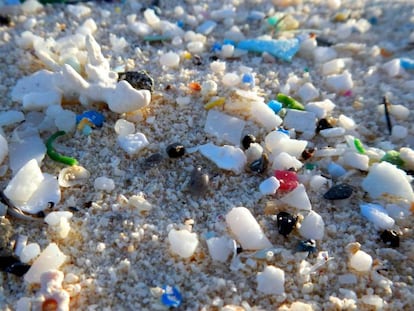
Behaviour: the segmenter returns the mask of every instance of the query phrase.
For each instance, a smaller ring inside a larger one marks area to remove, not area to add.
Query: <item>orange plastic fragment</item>
[[[56,300],[54,299],[46,299],[42,304],[42,311],[54,311],[58,310],[58,304]]]
[[[381,48],[380,51],[380,53],[382,57],[386,57],[387,58],[392,56],[393,54],[392,52],[383,48]]]
[[[189,88],[193,91],[201,91],[201,85],[197,82],[192,82],[190,83],[189,84]]]

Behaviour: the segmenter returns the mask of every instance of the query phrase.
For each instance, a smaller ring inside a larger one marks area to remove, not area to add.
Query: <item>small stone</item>
[[[296,226],[297,221],[297,217],[294,216],[289,213],[285,212],[282,211],[277,214],[277,222],[278,232],[285,237],[292,232],[292,231]]]
[[[99,177],[97,177],[94,182],[94,186],[95,190],[100,190],[110,192],[114,190],[115,188],[115,184],[113,179],[103,176]]]
[[[150,91],[152,94],[154,90],[154,79],[145,71],[128,71],[126,72],[122,72],[118,73],[118,81],[125,80],[134,88],[138,90],[144,89]]]
[[[188,188],[191,194],[198,196],[202,196],[203,195],[208,191],[209,187],[209,178],[208,174],[202,172],[202,168],[198,165],[191,173],[189,184],[188,183]]]
[[[323,118],[318,121],[316,129],[316,133],[318,133],[323,130],[328,129],[333,127],[329,122],[327,119]]]
[[[400,239],[398,233],[394,230],[384,230],[380,235],[380,237],[385,244],[392,247],[399,247],[400,241]]]
[[[301,241],[300,241],[297,247],[297,251],[302,252],[314,253],[317,251],[316,242],[316,241],[312,239],[307,239],[309,240]]]
[[[166,151],[169,157],[172,158],[177,158],[181,157],[186,153],[186,149],[185,148],[181,143],[173,143],[169,145],[168,145],[166,149]]]
[[[263,154],[260,158],[252,162],[249,166],[250,170],[254,172],[261,173],[265,172],[268,166],[268,158],[266,154]]]
[[[250,146],[250,144],[254,143],[256,142],[256,138],[255,136],[251,134],[248,134],[244,136],[242,140],[242,144],[243,148],[247,150]]]
[[[324,198],[328,200],[340,200],[349,198],[352,194],[353,192],[353,188],[347,184],[341,184],[331,187],[323,196]]]

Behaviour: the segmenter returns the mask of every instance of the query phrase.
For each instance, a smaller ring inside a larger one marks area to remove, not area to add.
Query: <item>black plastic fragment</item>
[[[394,247],[399,247],[400,241],[400,239],[398,233],[394,230],[384,230],[380,235],[381,238],[384,243],[389,246]]]
[[[289,213],[282,211],[277,214],[277,222],[278,232],[282,235],[286,237],[289,233],[290,234],[295,227],[297,222],[297,217],[292,215]]]
[[[344,184],[339,184],[331,187],[323,196],[325,199],[330,200],[340,200],[349,198],[352,194],[353,192],[353,188],[347,184],[343,183]]]
[[[22,276],[30,269],[30,265],[22,263],[17,256],[15,256],[11,254],[5,254],[1,256],[0,257],[0,271],[1,271],[13,274],[17,276]]]

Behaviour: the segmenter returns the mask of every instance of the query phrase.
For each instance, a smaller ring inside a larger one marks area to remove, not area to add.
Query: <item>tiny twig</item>
[[[390,104],[388,99],[387,96],[385,96],[383,97],[383,101],[385,116],[389,133],[391,136],[392,130],[392,125],[390,116],[389,112],[388,107]]]

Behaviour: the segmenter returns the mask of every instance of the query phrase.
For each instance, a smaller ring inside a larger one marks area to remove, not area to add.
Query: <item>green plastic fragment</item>
[[[312,163],[306,163],[305,165],[305,169],[307,170],[311,170],[315,169],[316,165]]]
[[[163,35],[148,35],[143,37],[144,41],[150,42],[154,42],[163,41],[171,39],[171,37]]]
[[[361,141],[357,138],[355,138],[354,141],[354,145],[356,149],[360,154],[364,154],[365,152],[365,150]]]
[[[283,107],[291,109],[302,110],[302,111],[305,110],[305,107],[299,102],[291,97],[281,93],[280,92],[277,96],[277,100],[283,104]]]
[[[47,154],[52,160],[65,164],[73,166],[78,164],[78,161],[74,158],[66,156],[60,154],[54,149],[53,144],[55,140],[57,137],[65,135],[67,133],[64,131],[58,131],[49,137],[46,142]]]
[[[277,25],[277,24],[279,20],[280,19],[276,16],[272,16],[267,19],[267,23],[271,26],[273,26]]]
[[[401,159],[399,151],[391,150],[387,152],[386,153],[382,158],[381,161],[385,161],[395,165],[398,167],[402,167],[404,165],[404,161]]]

